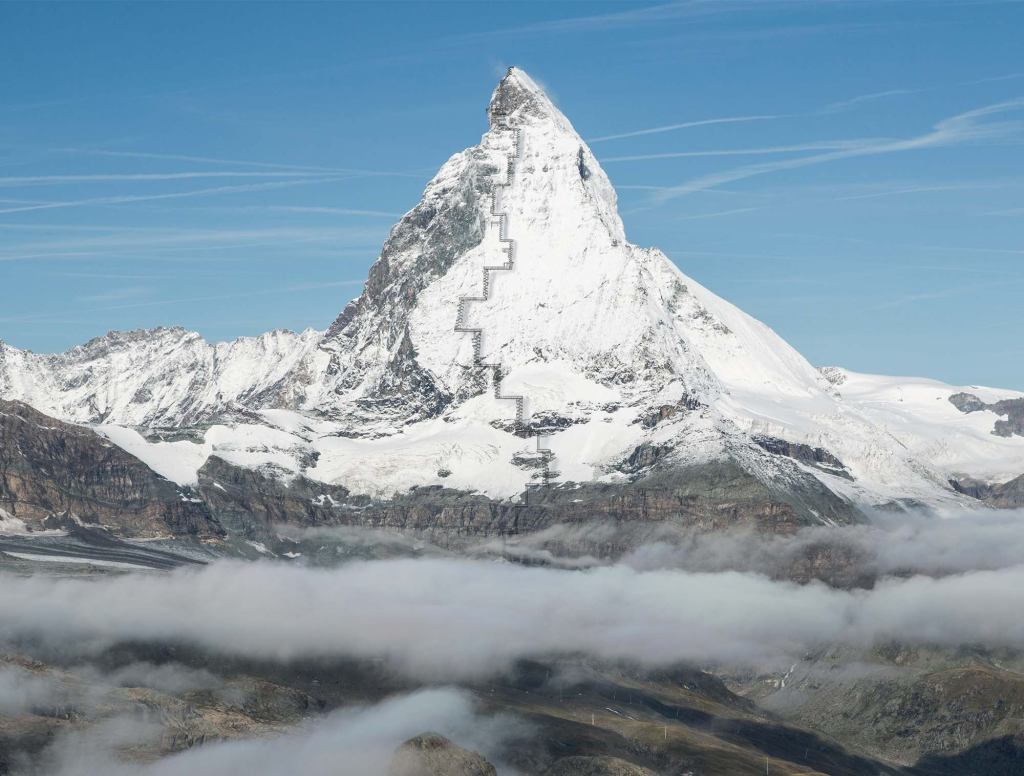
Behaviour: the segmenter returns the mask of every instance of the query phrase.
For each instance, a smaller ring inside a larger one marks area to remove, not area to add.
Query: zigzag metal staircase
[[[515,241],[507,235],[508,217],[499,207],[499,191],[507,191],[512,185],[517,164],[522,153],[522,131],[518,128],[513,128],[513,149],[507,158],[505,182],[495,184],[491,202],[490,215],[497,220],[499,241],[503,244],[508,259],[502,264],[483,267],[482,295],[476,296],[464,296],[459,299],[455,327],[456,332],[472,334],[473,347],[473,366],[491,370],[494,395],[496,399],[516,402],[515,427],[517,434],[524,435],[528,428],[524,395],[502,394],[503,369],[500,363],[483,361],[483,329],[463,325],[467,303],[487,301],[490,297],[490,272],[495,271],[509,271],[514,268],[515,254]],[[541,456],[542,465],[541,480],[545,486],[550,484],[552,476],[551,461],[554,455],[544,445],[542,433],[536,432],[537,451]]]

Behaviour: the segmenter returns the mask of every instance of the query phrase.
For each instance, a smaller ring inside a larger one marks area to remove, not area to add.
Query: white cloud
[[[50,709],[69,703],[71,694],[61,683],[46,675],[33,672],[16,665],[0,665],[0,716],[17,716],[21,714],[32,713],[41,709]]]
[[[161,729],[122,716],[83,731],[73,731],[59,738],[40,759],[46,773],[56,776],[91,776],[99,772],[115,776],[221,776],[225,774],[245,774],[249,776],[276,776],[287,773],[301,773],[307,776],[384,776],[396,748],[404,741],[423,732],[437,732],[495,762],[506,741],[518,739],[529,729],[520,721],[504,715],[478,715],[468,693],[440,687],[390,699],[375,705],[341,710],[279,736],[203,745],[149,764],[126,764],[118,759],[116,751],[120,745],[155,739]]]
[[[0,582],[0,614],[6,638],[37,638],[79,649],[98,648],[123,640],[182,641],[228,654],[276,660],[323,656],[384,658],[400,670],[425,678],[461,678],[489,674],[523,657],[577,651],[608,659],[629,658],[653,665],[683,660],[775,664],[816,646],[838,641],[861,647],[891,639],[952,645],[979,641],[993,646],[1024,647],[1024,624],[1017,615],[1024,604],[1024,567],[1016,565],[943,577],[882,580],[870,591],[848,591],[772,580],[757,573],[688,571],[670,567],[644,571],[624,565],[579,571],[528,568],[502,563],[444,559],[369,561],[326,571],[271,563],[217,563],[201,570],[92,580],[5,577]],[[989,531],[990,543],[973,545],[978,557],[992,544],[1011,546],[1004,534],[1022,534],[1013,526]],[[960,532],[935,544],[968,565],[966,552],[949,541]],[[902,550],[913,553],[914,543],[903,541]]]

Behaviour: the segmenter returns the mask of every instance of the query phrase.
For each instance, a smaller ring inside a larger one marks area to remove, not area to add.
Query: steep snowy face
[[[235,407],[264,405],[282,380],[319,341],[322,332],[309,330],[301,334],[277,330],[260,336],[211,345],[198,334],[178,327],[126,332],[113,332],[58,355],[41,355],[0,344],[0,397],[24,401],[45,413],[73,422],[104,423],[132,426],[185,426],[202,422]]]
[[[453,156],[427,186],[422,201],[395,226],[360,298],[346,309],[288,383],[283,404],[330,416],[346,438],[398,437],[380,448],[380,466],[374,465],[376,446],[340,443],[322,451],[317,476],[353,484],[357,475],[388,482],[392,472],[405,471],[401,486],[434,482],[433,470],[454,472],[446,484],[514,494],[530,476],[510,463],[523,458],[522,441],[509,434],[517,417],[545,432],[563,478],[582,481],[638,472],[657,456],[680,465],[729,457],[766,478],[779,477],[778,451],[828,450],[846,470],[839,476],[819,471],[831,487],[856,498],[877,501],[949,491],[943,477],[907,455],[898,439],[839,397],[831,384],[770,329],[683,275],[661,252],[627,243],[611,182],[571,124],[527,74],[513,68],[497,87],[488,108],[489,128],[478,145]],[[522,402],[502,401],[501,396],[522,396]]]
[[[497,88],[489,109],[491,127],[479,147],[494,161],[496,186],[485,205],[488,229],[480,244],[464,254],[449,272],[425,290],[411,317],[411,335],[421,363],[455,394],[465,385],[462,365],[472,361],[472,338],[451,336],[460,299],[467,298],[461,325],[481,330],[481,359],[502,365],[514,387],[524,367],[530,367],[531,382],[550,382],[539,391],[523,391],[536,407],[538,395],[557,391],[566,368],[603,386],[616,386],[630,396],[654,393],[676,377],[705,388],[715,385],[702,360],[688,348],[685,340],[672,335],[671,297],[686,292],[658,273],[661,257],[627,244],[612,187],[597,161],[564,116],[526,75],[514,69]],[[545,381],[544,366],[557,364],[558,368]],[[510,267],[485,272],[485,267]]]
[[[190,425],[237,405],[247,408],[288,407],[328,416],[346,425],[348,434],[373,436],[392,434],[411,422],[444,415],[491,389],[492,375],[478,367],[479,360],[498,365],[505,376],[504,392],[524,395],[526,414],[588,412],[596,406],[688,397],[707,405],[738,390],[782,396],[818,395],[823,381],[797,353],[766,328],[683,276],[662,253],[627,243],[612,185],[591,152],[562,113],[524,72],[513,68],[495,89],[488,107],[489,128],[478,145],[451,157],[427,186],[421,201],[394,226],[359,298],[348,306],[325,334],[278,332],[214,346],[182,328],[110,334],[60,355],[40,356],[4,346],[0,351],[0,389],[5,397],[22,399],[63,419],[126,425]],[[516,408],[507,401],[492,409],[507,420]]]
[[[373,434],[439,414],[488,389],[488,377],[474,366],[474,338],[455,329],[479,329],[480,359],[502,366],[510,390],[525,394],[530,412],[561,410],[595,397],[609,401],[601,387],[614,389],[614,399],[633,403],[668,392],[712,402],[733,384],[788,395],[819,394],[826,384],[802,357],[766,328],[683,276],[662,253],[628,244],[617,210],[615,191],[596,159],[566,118],[527,74],[513,68],[495,90],[488,108],[489,128],[479,145],[452,157],[428,185],[421,202],[395,226],[360,298],[347,307],[289,386],[289,402],[306,409],[359,420]],[[580,391],[578,382],[565,379],[568,371],[594,388]]]

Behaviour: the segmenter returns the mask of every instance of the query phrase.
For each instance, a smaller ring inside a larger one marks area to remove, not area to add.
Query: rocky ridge
[[[88,524],[103,524],[126,536],[182,535],[208,538],[221,535],[223,531],[205,503],[197,495],[159,476],[135,458],[90,430],[57,421],[21,403],[0,400],[0,516],[42,530],[55,515]]]

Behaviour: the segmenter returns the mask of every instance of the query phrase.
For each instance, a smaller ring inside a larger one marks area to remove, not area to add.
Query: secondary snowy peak
[[[198,333],[177,327],[109,333],[60,354],[46,355],[20,350],[0,342],[0,397],[26,402],[39,410],[67,421],[135,426],[184,426],[206,421],[228,410],[261,403],[317,343],[323,334],[310,329],[300,334],[281,330],[224,343],[208,344]]]

